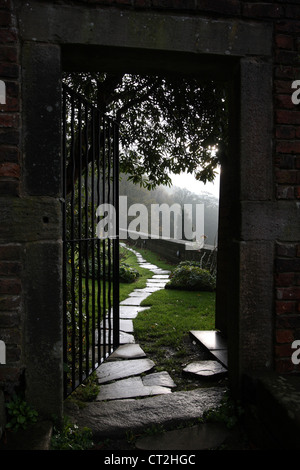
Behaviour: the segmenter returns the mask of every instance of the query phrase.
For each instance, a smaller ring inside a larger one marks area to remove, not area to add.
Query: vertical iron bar
[[[107,240],[108,250],[108,313],[109,335],[109,352],[111,352],[112,340],[112,324],[111,317],[112,313],[111,296],[111,284],[112,280],[111,265],[111,240],[109,235]],[[107,130],[108,134],[107,139],[108,139],[107,158],[107,164],[108,162],[107,169],[107,200],[109,205],[111,202],[111,124],[109,120],[107,123]]]
[[[72,391],[75,387],[76,377],[75,371],[76,363],[76,339],[75,334],[76,330],[75,307],[76,300],[75,293],[75,283],[74,248],[74,184],[75,170],[74,147],[74,111],[75,105],[74,101],[74,97],[72,94],[71,99],[71,140],[70,159],[72,167],[72,182],[71,205],[70,209],[71,215],[71,239],[70,243],[71,247],[71,255],[70,253],[71,261],[71,297],[72,301],[71,310],[71,323],[72,327],[71,338],[72,360]]]
[[[98,341],[98,365],[101,361],[101,269],[100,246],[100,240],[101,239],[97,238],[97,262],[98,266],[97,279],[97,319]],[[101,130],[100,115],[98,111],[97,116],[97,128],[96,126],[97,132],[97,206],[98,208],[101,202],[100,191],[101,174],[100,159],[101,137]]]
[[[102,281],[102,308],[103,330],[103,354],[104,358],[106,357],[107,343],[106,344],[107,339],[106,322],[106,252],[105,254],[106,246],[105,239],[103,236],[102,247],[102,270],[103,274]],[[103,141],[102,144],[102,170],[103,174],[102,185],[103,185],[102,192],[102,203],[105,204],[106,200],[106,187],[105,189],[106,173],[106,130],[105,117],[103,117],[102,122]]]
[[[95,189],[94,185],[95,171],[95,111],[96,110],[92,109],[91,126],[91,130],[92,162],[92,166],[91,179],[92,177],[91,186],[91,206],[92,240],[91,252],[92,262],[92,360],[92,369],[94,368],[95,360],[95,253],[94,249],[95,245]]]
[[[64,365],[63,370],[64,394],[65,399],[67,395],[67,386],[68,374],[67,370],[68,364],[68,346],[67,313],[67,258],[66,243],[67,235],[66,212],[66,176],[67,154],[67,146],[66,142],[67,132],[67,102],[66,104],[67,97],[65,88],[63,88],[62,101],[62,123],[63,127],[62,132],[62,163],[63,185],[63,197],[62,208],[63,228],[63,232],[62,236],[63,240],[63,361]]]
[[[82,319],[82,239],[82,186],[81,188],[82,182],[81,178],[82,170],[82,108],[82,104],[80,98],[78,101],[78,165],[79,169],[78,180],[78,255],[79,279],[78,283],[79,287],[78,296],[78,310],[79,314],[78,323],[79,349],[79,382],[81,383],[83,379],[82,360],[82,354],[83,350],[82,345],[83,330]]]
[[[86,297],[85,312],[86,316],[85,320],[86,324],[85,333],[85,370],[87,376],[89,373],[89,215],[88,206],[89,202],[88,185],[88,170],[89,164],[88,160],[89,150],[88,125],[88,108],[85,104],[85,240],[86,238],[85,247],[85,261],[86,265],[85,292]]]
[[[115,209],[116,218],[115,223],[116,224],[115,231],[115,237],[113,241],[113,310],[113,346],[115,350],[118,347],[120,342],[119,299],[119,143],[119,129],[117,124],[113,122],[113,202]]]

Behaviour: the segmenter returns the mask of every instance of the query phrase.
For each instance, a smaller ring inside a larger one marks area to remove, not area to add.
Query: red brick
[[[9,145],[13,146],[14,145],[18,145],[20,136],[19,129],[11,128],[0,128],[0,144]]]
[[[0,26],[10,26],[11,24],[11,15],[9,11],[0,11]]]
[[[281,32],[288,33],[286,34],[299,33],[300,31],[300,21],[299,21],[296,19],[295,21],[289,20],[282,20],[275,23],[275,27],[276,31]]]
[[[280,94],[275,96],[275,102],[277,109],[294,109],[295,105],[293,103],[291,98],[291,94]]]
[[[20,260],[22,252],[22,248],[21,245],[9,244],[5,245],[1,245],[0,248],[0,260],[5,261],[16,261]]]
[[[0,369],[0,383],[4,384],[6,387],[8,383],[12,383],[16,386],[19,382],[21,377],[22,372],[21,368],[17,367],[14,367],[6,365],[2,365]]]
[[[277,183],[286,184],[296,184],[297,182],[297,173],[299,173],[295,170],[277,170],[275,174],[275,178]]]
[[[21,270],[21,263],[14,261],[1,261],[0,264],[0,276],[6,276],[11,277],[9,276],[20,274]]]
[[[17,36],[15,32],[10,30],[10,31],[6,29],[0,29],[0,43],[2,44],[15,43],[17,40]]]
[[[276,197],[279,199],[290,200],[295,198],[294,189],[294,188],[295,187],[291,186],[278,185],[276,189]]]
[[[290,344],[281,344],[275,346],[275,353],[276,357],[281,357],[281,358],[285,357],[287,358],[291,358],[293,351]]]
[[[17,48],[14,46],[7,46],[1,45],[0,48],[0,60],[1,62],[16,63],[17,61]]]
[[[300,287],[296,286],[292,287],[286,287],[278,288],[276,289],[277,293],[277,299],[282,300],[296,300],[300,299]]]
[[[134,0],[134,6],[138,8],[147,8],[151,7],[151,0]]]
[[[296,153],[300,153],[300,139],[299,141],[295,140],[296,141],[278,141],[276,145],[276,151],[279,153],[286,153],[291,154]]]
[[[300,111],[292,110],[277,110],[276,113],[276,119],[277,123],[284,124],[300,125]]]
[[[283,10],[281,6],[275,4],[265,3],[260,2],[258,3],[245,3],[243,6],[243,13],[242,11],[243,16],[258,18],[260,17],[271,18],[280,18],[283,14]]]
[[[296,169],[300,169],[300,156],[297,156],[295,160],[295,167]]]
[[[20,66],[17,64],[4,63],[0,63],[0,76],[2,79],[9,78],[18,78],[20,69]]]
[[[214,0],[213,2],[210,0],[196,0],[196,6],[197,10],[201,11],[209,11],[213,13],[223,14],[227,16],[230,15],[240,15],[241,8],[240,6],[240,2],[236,0]]]
[[[275,76],[276,78],[289,79],[293,81],[299,78],[300,74],[300,68],[298,67],[294,67],[294,66],[279,64],[281,65],[276,66],[275,69]]]
[[[19,279],[0,279],[0,294],[8,294],[13,295],[20,294],[21,290],[21,284]]]
[[[0,328],[7,328],[16,327],[19,325],[20,321],[20,316],[18,313],[14,312],[3,312],[2,310],[0,317]]]
[[[291,170],[295,168],[295,159],[296,159],[295,155],[287,155],[279,154],[281,155],[277,155],[278,160],[277,165],[281,169],[291,169]]]
[[[295,367],[291,360],[287,359],[286,360],[280,359],[282,360],[276,360],[275,366],[276,370],[277,373],[281,374],[285,374],[293,371]]]
[[[0,177],[6,177],[19,178],[20,176],[20,167],[18,164],[12,163],[1,163],[0,166]]]
[[[20,296],[16,295],[17,296],[4,295],[0,295],[0,312],[1,310],[5,311],[18,310],[20,306]]]
[[[11,127],[15,128],[19,126],[19,115],[17,114],[8,114],[0,113],[0,127]]]
[[[15,181],[0,180],[0,196],[18,196],[20,193],[20,187],[19,182],[15,180]]]
[[[276,268],[277,272],[299,272],[300,270],[300,259],[298,258],[285,258],[287,259],[282,258],[278,258],[277,260],[276,258]]]
[[[292,81],[290,80],[275,80],[274,82],[275,92],[278,94],[288,94],[291,96],[293,91],[292,86]]]
[[[292,331],[290,330],[277,330],[276,333],[276,339],[277,343],[292,343],[294,339],[294,335]]]
[[[275,59],[275,63],[282,64],[291,65],[295,65],[297,66],[299,64],[298,53],[297,51],[293,51],[283,50],[282,49],[276,51],[274,61]]]
[[[292,36],[285,35],[281,34],[277,34],[275,37],[275,43],[277,47],[284,49],[293,49],[294,44],[294,40]]]
[[[276,245],[276,253],[279,257],[283,257],[294,258],[296,255],[296,244],[294,243],[279,243],[279,241]]]
[[[16,147],[11,147],[1,146],[0,151],[0,162],[11,162],[18,163],[19,161],[20,156],[20,152],[18,148]]]
[[[300,199],[300,186],[296,187],[295,188],[295,198]]]
[[[293,273],[280,273],[275,276],[275,282],[277,286],[293,286],[295,281],[295,274]]]
[[[276,300],[276,312],[278,315],[289,314],[293,314],[295,311],[296,306],[296,302],[294,301],[286,301]]]
[[[288,18],[293,18],[291,19],[299,18],[300,16],[300,6],[294,5],[292,5],[287,2],[287,4],[285,10],[285,16]]]

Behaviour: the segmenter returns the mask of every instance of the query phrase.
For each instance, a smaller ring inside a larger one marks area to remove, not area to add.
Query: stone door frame
[[[24,303],[25,344],[27,397],[44,414],[61,413],[63,400],[62,357],[62,283],[60,271],[62,264],[60,207],[61,187],[61,70],[90,70],[159,73],[157,72],[188,73],[226,82],[230,96],[230,145],[227,159],[222,163],[220,207],[220,228],[216,324],[228,337],[229,373],[232,387],[238,394],[244,372],[268,370],[273,366],[273,278],[274,242],[280,233],[280,220],[274,223],[277,207],[274,197],[272,153],[273,114],[272,107],[272,25],[259,22],[224,19],[210,19],[193,15],[137,11],[84,6],[53,5],[32,1],[20,4],[18,15],[20,35],[22,43],[23,171],[22,203],[25,209],[34,211],[40,225],[35,239],[27,241],[26,264],[23,281],[26,288]],[[283,207],[280,213],[284,220]]]

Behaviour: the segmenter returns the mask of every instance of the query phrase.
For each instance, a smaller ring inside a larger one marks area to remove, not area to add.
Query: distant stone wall
[[[146,239],[139,238],[136,240],[129,238],[125,241],[130,245],[139,248],[145,248],[150,250],[161,256],[163,260],[164,259],[175,265],[182,261],[201,261],[201,259],[206,260],[211,256],[215,259],[217,250],[211,246],[204,246],[203,248],[195,250],[189,250],[185,248],[185,243],[179,240],[179,241],[172,239],[165,239],[161,238],[157,239],[146,238]]]

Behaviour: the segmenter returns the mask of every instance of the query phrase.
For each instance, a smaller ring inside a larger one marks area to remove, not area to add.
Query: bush
[[[134,282],[139,276],[139,272],[135,269],[131,267],[127,264],[123,262],[121,262],[119,268],[119,278],[120,282],[129,283]],[[109,270],[108,264],[106,264],[105,274],[107,281],[110,273],[112,276],[113,265],[111,262],[111,266]],[[94,261],[94,274],[95,278],[97,278],[99,274],[98,267],[98,263],[96,258]],[[92,263],[91,259],[90,261],[89,259],[89,277],[93,277]],[[104,278],[103,268],[101,265],[100,272],[100,278]]]
[[[178,265],[170,276],[170,280],[165,287],[169,289],[177,289],[199,291],[214,291],[216,287],[216,280],[214,276],[207,270],[199,267],[199,263],[195,262],[183,262]]]
[[[139,276],[139,272],[135,269],[131,267],[127,264],[126,263],[122,263],[120,264],[119,273],[119,279],[121,282],[128,283],[134,282]]]

